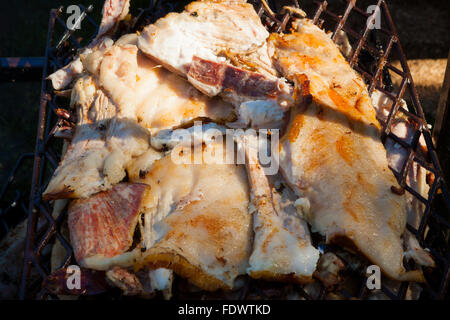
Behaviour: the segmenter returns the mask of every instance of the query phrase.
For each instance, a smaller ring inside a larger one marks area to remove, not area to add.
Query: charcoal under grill
[[[450,199],[429,129],[394,25],[385,0],[373,3],[381,18],[381,28],[372,30],[366,22],[376,17],[357,7],[354,0],[349,0],[334,8],[325,1],[314,1],[316,8],[307,14],[318,25],[332,32],[332,39],[336,40],[337,35],[342,29],[348,36],[353,48],[352,53],[348,58],[350,65],[364,77],[370,93],[376,89],[387,95],[393,104],[386,121],[382,121],[382,140],[392,139],[408,152],[408,157],[401,169],[393,171],[401,187],[425,205],[419,227],[407,226],[423,247],[429,248],[437,267],[424,271],[427,281],[420,298],[443,299],[446,295],[449,277],[449,253],[448,246]],[[20,291],[20,299],[58,297],[42,288],[42,282],[51,272],[51,248],[57,239],[67,251],[61,269],[75,263],[70,242],[63,235],[61,228],[68,212],[64,209],[56,216],[52,216],[53,204],[42,200],[41,195],[60,159],[62,140],[55,137],[56,128],[73,125],[69,112],[69,99],[62,94],[54,91],[46,79],[47,75],[68,63],[77,50],[89,42],[96,35],[94,31],[80,43],[77,32],[68,30],[63,19],[63,11],[62,7],[50,13],[40,104],[37,136],[28,213],[28,226],[23,273]],[[135,31],[169,12],[183,9],[183,3],[172,1],[150,1],[151,7],[141,11],[134,24],[120,27]],[[279,292],[286,292],[286,285],[268,283],[247,278],[243,287],[233,299],[280,297]],[[273,10],[269,10],[259,1],[252,1],[263,22],[270,31],[283,32],[291,17],[291,13],[282,14],[279,2],[269,2]],[[422,195],[408,185],[406,178],[409,169],[414,163],[425,169],[430,177],[430,192],[426,195]],[[355,287],[351,292],[344,288],[335,289],[342,298],[370,299],[371,293],[366,287],[366,276],[362,269],[350,272]],[[392,299],[406,299],[413,283],[394,283],[383,278],[381,291],[383,296]],[[412,141],[406,142],[391,131],[394,120],[401,115],[407,116],[415,131]],[[312,294],[301,285],[289,285],[289,292],[294,292],[304,299],[323,299],[327,297],[326,289],[318,283],[319,289],[317,294]],[[181,279],[176,279],[174,296],[182,298],[221,297],[218,293],[195,293],[190,296],[176,291],[186,285]],[[314,242],[324,252],[334,252],[347,263],[348,256],[340,254],[339,248],[326,245],[320,237],[314,236]],[[86,14],[82,24],[82,30],[91,29],[96,30],[97,26],[87,9],[82,8]],[[391,81],[392,76],[401,78],[399,87],[395,91]],[[401,70],[390,63],[395,59],[400,61]],[[409,112],[401,105],[401,98],[408,102]],[[419,141],[423,137],[427,150],[421,148]],[[405,263],[407,269],[414,268],[413,262]],[[291,1],[292,5],[298,6],[297,1]]]

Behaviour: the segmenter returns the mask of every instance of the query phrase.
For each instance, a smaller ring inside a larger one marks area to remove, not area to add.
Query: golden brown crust
[[[143,265],[151,268],[165,268],[173,270],[177,274],[182,277],[185,278],[195,285],[204,290],[209,291],[214,291],[220,289],[231,290],[232,288],[220,280],[206,273],[200,268],[192,264],[185,258],[178,254],[174,251],[169,249],[159,249],[153,250],[152,248],[152,252],[147,256],[144,259]]]

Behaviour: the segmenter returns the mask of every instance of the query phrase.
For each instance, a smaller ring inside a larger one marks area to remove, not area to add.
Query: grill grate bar
[[[350,13],[355,5],[356,0],[353,0],[349,2],[349,5],[348,5],[342,18],[338,19],[340,20],[335,29],[332,36],[332,40],[335,41],[338,33],[342,28],[346,22]]]

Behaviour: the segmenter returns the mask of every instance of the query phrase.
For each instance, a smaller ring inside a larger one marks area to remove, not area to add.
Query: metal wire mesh
[[[449,278],[449,262],[448,241],[450,200],[428,126],[394,25],[385,1],[379,0],[376,4],[376,11],[381,15],[382,25],[380,29],[371,29],[366,20],[373,21],[375,16],[356,6],[355,1],[346,1],[341,14],[331,9],[326,1],[313,1],[318,7],[311,16],[315,24],[332,31],[331,39],[336,40],[336,36],[342,29],[349,37],[353,45],[352,53],[348,58],[350,65],[364,77],[370,93],[375,89],[384,93],[393,103],[387,118],[381,121],[383,142],[392,139],[407,151],[408,156],[400,170],[392,169],[401,187],[425,205],[418,229],[408,224],[408,229],[416,236],[422,246],[429,249],[436,261],[436,267],[426,275],[428,283],[421,296],[425,298],[441,299],[445,296]],[[20,298],[43,298],[48,294],[40,288],[41,282],[50,272],[50,248],[56,238],[66,250],[66,257],[60,267],[68,266],[73,260],[70,243],[62,236],[61,227],[66,214],[65,209],[56,216],[52,215],[52,204],[41,200],[41,195],[60,158],[61,142],[54,138],[55,128],[70,123],[70,117],[60,109],[68,109],[69,100],[54,92],[45,79],[49,73],[65,65],[82,45],[61,19],[62,10],[52,10],[50,16],[42,87],[37,137],[30,199],[28,211],[29,217],[26,250]],[[279,14],[270,12],[258,1],[252,1],[264,24],[273,32],[283,32],[289,24],[291,13]],[[407,171],[415,163],[432,175],[430,192],[426,195],[421,194],[407,184]],[[159,6],[141,11],[133,28],[137,29],[141,26],[175,9],[174,5],[159,1]],[[415,129],[413,139],[406,141],[392,132],[392,126],[395,119],[402,115],[407,117]],[[382,292],[391,299],[405,299],[410,283],[405,282],[382,287]],[[356,294],[340,290],[343,297],[367,299],[368,294],[365,284],[365,275],[362,271],[354,275],[358,283]],[[304,299],[325,299],[325,289],[322,287],[317,295],[312,295],[299,286],[294,287]],[[249,280],[240,298],[248,298],[248,291],[256,287],[253,280]],[[401,78],[399,87],[395,89],[389,79],[393,75]],[[348,22],[352,20],[362,20],[362,27],[356,28]],[[394,54],[400,62],[401,70],[391,64]],[[87,12],[85,21],[97,29],[97,26]],[[55,41],[57,33],[65,35],[66,42]],[[407,99],[410,110],[406,110],[401,103],[403,98]],[[422,138],[426,144],[426,151],[419,145]],[[323,250],[336,250],[331,246],[325,246]],[[31,278],[32,269],[38,272]],[[298,6],[297,2],[293,1],[293,5]]]

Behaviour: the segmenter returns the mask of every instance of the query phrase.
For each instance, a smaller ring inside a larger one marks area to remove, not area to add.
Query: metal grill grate
[[[400,170],[392,169],[401,187],[425,205],[418,229],[408,224],[408,229],[416,236],[422,246],[429,249],[436,261],[436,268],[425,274],[428,282],[421,296],[425,298],[441,299],[445,296],[449,278],[449,260],[448,243],[450,200],[428,126],[394,25],[385,1],[379,0],[376,4],[376,10],[381,16],[382,25],[380,29],[370,29],[366,21],[372,21],[376,17],[357,7],[354,0],[343,1],[342,14],[331,8],[327,1],[313,1],[318,7],[312,17],[315,24],[332,31],[332,39],[336,40],[338,34],[342,29],[351,39],[353,50],[348,60],[352,67],[362,75],[368,86],[370,92],[376,89],[384,93],[393,103],[387,118],[381,121],[383,129],[382,139],[384,143],[390,138],[407,151],[408,156]],[[70,116],[61,110],[68,109],[68,99],[53,91],[45,79],[48,74],[66,64],[81,45],[72,32],[68,30],[61,17],[62,10],[51,10],[42,85],[39,118],[31,191],[26,251],[20,298],[44,298],[48,295],[40,286],[42,281],[50,272],[50,247],[57,238],[68,253],[60,267],[66,267],[73,261],[72,250],[69,243],[61,234],[61,226],[66,214],[65,209],[56,217],[52,217],[52,204],[42,201],[41,195],[51,174],[58,164],[61,144],[54,136],[55,128],[59,126],[70,125]],[[291,13],[281,14],[274,13],[258,1],[252,1],[263,22],[271,31],[278,32],[284,31],[291,17]],[[429,172],[431,187],[427,195],[421,194],[408,185],[406,177],[409,169],[414,163]],[[142,11],[133,27],[134,30],[176,8],[168,2],[158,1],[158,5]],[[401,116],[406,116],[415,129],[413,139],[407,141],[395,135],[391,130],[394,120]],[[382,287],[382,292],[391,299],[405,299],[410,283],[397,284]],[[357,274],[359,288],[356,294],[340,290],[344,297],[368,298],[368,293],[365,284],[365,275],[362,271]],[[321,288],[318,295],[312,295],[299,286],[295,286],[295,290],[306,299],[324,299],[325,289]],[[247,298],[250,290],[258,290],[258,282],[249,279],[239,298]],[[400,77],[400,86],[395,89],[390,80],[391,76]],[[400,61],[401,69],[395,67],[392,63],[394,55]],[[98,27],[86,11],[86,19],[91,26]],[[64,34],[65,41],[55,41],[57,32]],[[406,110],[400,101],[406,98],[411,111]],[[422,138],[426,143],[426,151],[419,145]],[[332,246],[324,246],[324,250],[336,251]],[[38,275],[30,276],[34,268]],[[354,25],[359,19],[360,27]],[[298,6],[297,1],[293,1],[293,5]]]

